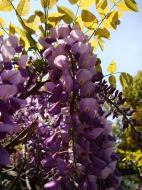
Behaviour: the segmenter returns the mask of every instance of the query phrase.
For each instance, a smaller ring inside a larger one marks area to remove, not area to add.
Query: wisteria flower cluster
[[[28,57],[26,54],[22,54],[22,50],[23,48],[20,44],[17,37],[13,36],[12,36],[5,40],[4,41],[3,37],[0,37],[0,90],[0,138],[1,140],[5,138],[7,134],[11,134],[18,131],[19,129],[18,125],[17,124],[14,120],[13,115],[16,111],[22,108],[26,105],[26,101],[22,99],[17,97],[18,94],[21,93],[25,84],[27,80],[26,68],[25,68]],[[0,165],[6,165],[10,163],[8,152],[0,145]],[[15,57],[18,56],[16,61],[14,61],[14,57]]]
[[[104,101],[99,94],[98,85],[103,76],[102,73],[97,71],[98,62],[97,61],[97,56],[93,53],[93,49],[88,41],[88,37],[76,26],[72,27],[67,25],[51,29],[48,37],[38,39],[43,48],[40,54],[43,65],[40,68],[40,73],[36,72],[35,64],[27,66],[28,56],[24,52],[18,42],[16,37],[10,37],[6,40],[1,39],[0,43],[1,51],[0,100],[0,135],[1,139],[6,137],[6,134],[16,132],[21,125],[30,130],[32,124],[36,119],[37,123],[37,128],[30,138],[25,142],[28,147],[27,157],[28,163],[28,167],[34,167],[38,170],[43,170],[44,186],[45,190],[97,190],[120,189],[120,176],[116,169],[117,159],[117,155],[112,151],[116,141],[112,135],[112,123],[107,118],[107,113],[103,110]],[[0,165],[4,165],[9,163],[8,153],[0,146]],[[16,62],[13,58],[17,55]],[[34,59],[32,63],[37,63]]]

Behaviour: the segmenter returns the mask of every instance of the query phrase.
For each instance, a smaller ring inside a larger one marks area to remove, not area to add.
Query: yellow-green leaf
[[[64,15],[63,19],[65,23],[69,24],[72,23],[73,19],[74,21],[75,16],[73,12],[69,9],[63,6],[57,6],[59,13],[65,14]]]
[[[20,16],[27,16],[29,14],[30,10],[30,0],[20,0],[20,1],[17,7],[17,11]]]
[[[132,10],[128,8],[124,2],[119,2],[117,5],[117,7],[119,10],[127,12],[127,11],[131,11]]]
[[[123,88],[128,87],[132,85],[133,85],[133,78],[130,74],[123,72],[122,72],[119,78],[121,84]]]
[[[120,16],[118,12],[119,11],[113,11],[109,13],[107,17],[102,24],[102,25],[108,29],[116,29],[118,24],[119,24],[119,16]]]
[[[114,75],[110,75],[108,79],[110,84],[115,88],[116,88],[116,77]]]
[[[95,0],[80,0],[80,7],[83,9],[87,9],[94,4],[95,4]]]
[[[37,31],[41,22],[40,23],[40,18],[36,15],[31,15],[26,21],[25,23],[27,27],[29,27],[31,29],[35,32]]]
[[[8,32],[9,30],[9,35],[14,35],[16,32],[15,28],[10,22],[9,28]]]
[[[117,62],[113,61],[109,64],[107,71],[110,73],[115,73],[116,71],[116,63]]]
[[[47,8],[45,7],[50,8],[51,8],[56,4],[58,0],[40,0],[42,7]]]
[[[10,3],[9,0],[0,0],[0,11],[12,11],[13,9],[13,8]]]
[[[102,38],[98,38],[98,44],[102,51],[104,50],[104,40]]]
[[[3,30],[0,29],[0,36],[4,36],[4,34],[5,34]]]
[[[4,28],[5,22],[1,16],[0,19],[0,25],[2,28],[3,26]]]
[[[110,34],[109,30],[108,30],[105,28],[97,28],[99,29],[95,32],[95,36],[97,36],[105,38],[110,39]]]
[[[137,4],[135,0],[124,0],[125,3],[128,8],[134,11],[138,12],[139,11],[138,8]]]
[[[68,1],[72,4],[76,4],[79,0],[70,0]]]
[[[81,15],[82,20],[84,24],[84,26],[90,29],[94,29],[94,27],[98,24],[98,20],[94,14],[93,14],[88,10],[82,10]]]
[[[96,3],[96,8],[98,8],[103,9],[103,10],[107,8],[108,5],[107,0],[97,0]]]
[[[96,38],[93,38],[91,42],[91,46],[93,47],[93,50],[95,53],[98,47],[98,42]]]
[[[53,13],[50,13],[48,16],[48,20],[52,22],[56,22],[59,21],[63,18],[64,14],[62,13],[57,12]]]

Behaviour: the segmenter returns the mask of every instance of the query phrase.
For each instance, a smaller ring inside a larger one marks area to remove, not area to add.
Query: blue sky
[[[125,13],[120,25],[118,26],[117,30],[111,33],[111,40],[106,40],[105,47],[104,51],[103,52],[99,50],[97,51],[98,57],[100,57],[102,61],[102,66],[105,74],[107,72],[107,68],[109,64],[114,59],[117,63],[117,71],[120,72],[122,71],[127,72],[133,75],[135,75],[136,74],[138,70],[142,70],[142,18],[142,0],[135,0],[137,1],[139,6],[140,12],[137,13],[133,12]],[[0,16],[4,18],[7,22],[11,21],[13,24],[17,24],[17,21],[15,17],[14,13],[10,13],[6,14],[2,12],[0,12]],[[32,2],[32,10],[39,9],[39,0],[31,0]],[[68,6],[67,0],[59,0],[60,4],[61,5]],[[17,0],[14,2],[18,2]]]

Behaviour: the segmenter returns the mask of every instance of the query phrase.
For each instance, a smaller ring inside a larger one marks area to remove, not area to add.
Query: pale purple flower
[[[4,133],[8,133],[11,134],[16,131],[18,130],[18,128],[17,124],[11,123],[6,123],[0,122],[0,132]]]
[[[8,152],[0,145],[0,165],[4,166],[10,164],[10,161]]]
[[[67,69],[69,65],[68,60],[68,58],[64,55],[59,55],[55,58],[54,63],[55,66],[63,71]]]
[[[73,87],[73,80],[69,72],[67,73],[68,72],[64,72],[60,79],[61,82],[63,86],[63,89],[68,93],[70,93],[72,91]]]
[[[101,171],[101,178],[106,179],[109,175],[113,173],[116,167],[117,161],[114,161],[110,163]]]
[[[92,52],[92,50],[91,46],[90,46],[86,44],[81,42],[76,42],[78,43],[73,44],[72,48],[72,52],[75,54],[79,53],[77,54],[83,54]]]
[[[96,113],[95,112],[98,108],[98,104],[96,99],[92,98],[83,98],[82,100],[81,98],[80,104],[80,108],[81,112],[87,112],[92,114]]]
[[[53,47],[48,47],[43,53],[43,58],[46,59],[47,59],[52,55]]]
[[[11,97],[15,95],[17,92],[17,87],[15,85],[3,84],[5,85],[1,85],[0,88],[0,99],[5,100],[6,100]]]
[[[94,67],[95,67],[96,59],[96,55],[91,55],[87,53],[86,54],[82,54],[79,59],[79,67],[85,69],[90,69],[90,71],[92,70],[89,68]]]
[[[82,87],[81,85],[80,93],[81,97],[89,97],[93,95],[95,91],[95,84],[93,82],[87,81]]]
[[[85,69],[79,69],[77,72],[76,77],[76,81],[81,85],[85,84],[87,81],[91,81],[91,80],[93,76],[91,72],[89,70]]]
[[[7,42],[4,42],[1,47],[1,53],[4,60],[4,61],[8,61],[7,62],[11,60],[14,56],[15,54],[15,49],[11,46],[9,46],[5,43]]]
[[[18,38],[15,36],[10,36],[7,40],[8,45],[14,48],[15,50],[17,46],[18,48]]]
[[[51,47],[51,45],[50,44],[46,42],[46,38],[44,37],[40,37],[38,41],[44,49]]]
[[[10,82],[11,83],[16,85],[17,84],[21,82],[22,78],[21,73],[19,71],[11,70],[4,70],[1,74],[2,81],[3,80],[5,80]]]
[[[51,93],[52,91],[53,93],[53,90],[56,86],[57,85],[53,82],[47,82],[45,85],[45,89],[46,91]]]
[[[75,40],[81,42],[87,42],[87,36],[85,35],[84,34],[81,30],[77,29],[75,30],[73,30],[70,32],[70,36]]]
[[[19,67],[24,69],[26,66],[26,64],[28,60],[28,55],[26,54],[22,54],[24,55],[21,55],[18,61],[18,63]]]

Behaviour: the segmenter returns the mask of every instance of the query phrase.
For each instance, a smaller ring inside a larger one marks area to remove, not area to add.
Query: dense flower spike
[[[0,78],[0,110],[1,114],[0,127],[0,133],[7,134],[11,134],[17,131],[19,125],[28,130],[25,142],[28,148],[26,155],[28,168],[36,168],[30,171],[31,176],[43,175],[42,184],[45,190],[74,190],[100,190],[119,189],[120,181],[120,177],[116,170],[117,158],[113,152],[113,147],[115,143],[115,139],[112,135],[112,129],[111,122],[107,119],[106,114],[103,109],[104,102],[99,94],[98,87],[98,82],[103,76],[97,70],[97,57],[93,54],[93,50],[86,35],[76,26],[72,27],[67,25],[51,29],[47,38],[40,38],[39,42],[43,47],[41,53],[42,61],[31,59],[28,64],[28,55],[21,52],[18,60],[14,61],[14,57],[21,46],[15,37],[11,37],[7,40],[2,40],[1,44],[2,66]],[[0,159],[0,165],[4,165],[9,163],[8,153],[0,146],[0,152],[3,156]],[[36,130],[31,127],[36,119],[37,123]],[[31,135],[30,139],[27,138]]]

